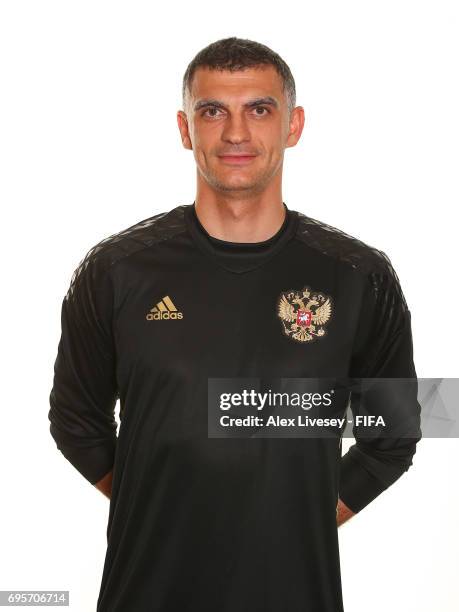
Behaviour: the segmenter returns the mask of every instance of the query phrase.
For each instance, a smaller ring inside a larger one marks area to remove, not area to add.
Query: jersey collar
[[[261,266],[282,249],[294,235],[297,227],[298,215],[296,211],[291,210],[284,204],[286,215],[282,226],[275,234],[265,241],[248,243],[224,241],[210,235],[203,226],[196,215],[195,202],[185,206],[185,222],[194,242],[201,251],[218,265],[228,271],[238,273],[248,272]]]

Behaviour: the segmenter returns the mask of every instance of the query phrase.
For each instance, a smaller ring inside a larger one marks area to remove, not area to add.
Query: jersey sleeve
[[[413,357],[413,346],[411,324],[411,315],[396,273],[387,255],[382,251],[378,251],[379,265],[366,273],[358,328],[350,366],[350,379],[356,382],[351,386],[350,405],[354,419],[353,432],[356,442],[341,459],[339,493],[340,499],[356,514],[397,480],[411,466],[417,443],[421,438],[420,423],[421,408],[417,399],[417,378]],[[363,426],[356,426],[356,414],[382,415],[385,421],[385,432],[370,437]],[[371,384],[371,379],[385,378],[379,383]]]
[[[82,260],[74,272],[67,292],[61,305],[61,334],[55,359],[53,384],[49,397],[49,410],[50,432],[58,448],[66,458],[90,483],[94,484],[109,472],[113,466],[116,443],[117,425],[114,412],[118,394],[116,379],[116,362],[114,340],[112,329],[114,293],[108,267],[92,248]]]

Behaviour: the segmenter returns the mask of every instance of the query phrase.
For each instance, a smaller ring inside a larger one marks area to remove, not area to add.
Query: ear
[[[297,105],[292,111],[290,115],[289,124],[289,128],[288,135],[286,141],[286,147],[291,147],[296,145],[300,138],[305,124],[305,116],[303,107]]]
[[[180,132],[182,143],[185,149],[193,150],[192,144],[189,132],[188,124],[188,120],[185,112],[180,109],[177,113],[177,119],[178,127]]]

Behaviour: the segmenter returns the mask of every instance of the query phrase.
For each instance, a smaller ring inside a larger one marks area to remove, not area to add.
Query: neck
[[[286,213],[281,194],[271,195],[264,194],[241,198],[213,193],[211,198],[208,194],[202,195],[198,193],[194,202],[196,214],[201,224],[210,236],[223,240],[233,242],[259,242],[269,239],[282,227],[286,217]]]

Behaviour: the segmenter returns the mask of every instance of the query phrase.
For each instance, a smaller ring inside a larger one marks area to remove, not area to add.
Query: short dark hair
[[[211,69],[235,71],[262,65],[272,65],[281,77],[283,84],[283,90],[286,95],[289,112],[296,106],[296,91],[294,78],[288,65],[278,54],[265,45],[251,40],[234,37],[229,37],[212,43],[200,51],[189,64],[183,76],[182,93],[182,101],[185,109],[186,92],[190,92],[192,80],[195,72],[199,67],[206,67]]]

